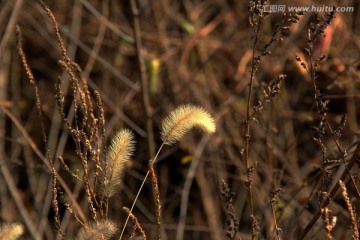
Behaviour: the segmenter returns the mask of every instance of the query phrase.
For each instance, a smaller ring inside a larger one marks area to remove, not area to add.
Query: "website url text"
[[[308,6],[303,6],[299,7],[282,5],[264,5],[263,7],[263,11],[269,13],[278,13],[282,12],[283,13],[287,11],[288,12],[334,12],[332,11],[339,12],[354,12],[354,7],[348,6],[338,6],[340,7],[328,6],[324,5],[320,6],[314,6],[316,5]]]

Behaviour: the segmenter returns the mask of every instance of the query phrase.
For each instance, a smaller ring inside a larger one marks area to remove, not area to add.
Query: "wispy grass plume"
[[[133,133],[127,129],[123,129],[118,132],[113,138],[107,154],[106,161],[103,167],[103,170],[100,175],[100,181],[98,190],[102,196],[110,197],[116,193],[117,188],[120,184],[123,171],[125,164],[132,154],[134,150],[134,145],[135,143]]]
[[[204,132],[211,133],[215,132],[216,128],[214,120],[203,108],[197,106],[189,105],[182,105],[170,113],[168,117],[163,120],[161,134],[162,139],[165,144],[170,145],[175,143],[181,139],[181,137],[194,127],[198,127],[204,131]]]
[[[76,238],[78,240],[105,240],[109,239],[116,233],[117,229],[115,224],[108,220],[102,220],[95,223],[89,225],[91,226],[86,226],[80,230]]]
[[[17,223],[12,223],[10,224],[4,224],[4,225],[0,227],[0,239],[15,240],[19,238],[23,233],[24,230],[22,225]]]

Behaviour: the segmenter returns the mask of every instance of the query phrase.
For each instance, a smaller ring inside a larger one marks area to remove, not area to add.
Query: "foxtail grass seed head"
[[[216,128],[214,119],[202,108],[197,106],[189,105],[182,105],[177,108],[169,114],[169,116],[164,119],[162,123],[161,136],[164,144],[170,145],[175,143],[179,141],[188,131],[194,127],[198,127],[207,133],[211,133],[215,132]]]
[[[116,233],[117,229],[116,225],[110,221],[108,220],[103,220],[96,222],[82,228],[79,232],[76,238],[76,240],[100,240],[98,239],[104,240],[111,239],[112,236]]]
[[[110,145],[106,159],[107,162],[101,174],[100,180],[100,184],[99,189],[100,193],[107,197],[109,197],[115,194],[117,189],[121,182],[121,178],[123,174],[124,167],[126,163],[129,159],[135,149],[134,144],[135,146],[134,136],[132,132],[127,129],[123,129],[118,132],[113,138]]]
[[[17,223],[12,223],[10,224],[5,224],[0,227],[0,239],[14,240],[19,239],[19,238],[23,233],[24,230],[22,225]]]

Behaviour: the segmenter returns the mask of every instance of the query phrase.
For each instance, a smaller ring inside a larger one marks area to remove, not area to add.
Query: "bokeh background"
[[[46,1],[55,15],[70,58],[80,65],[91,89],[100,91],[106,115],[106,135],[109,139],[123,126],[132,129],[136,135],[136,152],[126,167],[121,191],[109,201],[109,218],[121,227],[126,216],[120,208],[131,205],[147,168],[149,145],[147,139],[147,119],[152,119],[154,136],[153,146],[157,149],[161,145],[160,128],[162,119],[177,106],[188,103],[200,105],[216,118],[217,132],[209,137],[197,131],[187,134],[180,143],[164,149],[155,168],[158,174],[163,216],[163,234],[168,239],[175,239],[179,221],[184,183],[189,180],[192,184],[187,204],[184,239],[225,239],[226,215],[224,200],[221,195],[221,179],[225,180],[236,195],[234,205],[240,223],[239,236],[247,240],[250,235],[250,221],[247,201],[246,170],[242,154],[244,147],[244,127],[253,50],[254,31],[249,23],[248,1],[234,0],[187,0],[181,1],[159,0],[141,0],[137,1],[142,43],[141,50],[146,69],[150,107],[144,108],[137,51],[134,42],[133,15],[129,1],[103,0],[65,0],[61,1]],[[274,42],[269,49],[271,54],[262,58],[255,80],[252,101],[253,105],[262,96],[263,90],[281,74],[288,75],[281,86],[281,93],[265,106],[251,126],[250,159],[258,164],[252,176],[254,193],[255,214],[259,221],[262,239],[276,239],[270,203],[269,193],[281,188],[276,207],[277,222],[285,239],[295,239],[319,207],[317,192],[321,177],[321,151],[313,139],[319,119],[314,98],[314,89],[309,75],[294,58],[298,56],[307,63],[309,57],[306,52],[309,25],[315,21],[314,13],[304,13],[296,23],[286,23],[290,30],[281,32],[282,41]],[[10,111],[40,151],[45,153],[39,122],[44,121],[51,156],[62,156],[74,170],[79,168],[79,162],[58,113],[54,97],[54,83],[59,76],[66,81],[67,76],[57,63],[61,55],[51,22],[36,0],[1,0],[0,5],[0,106]],[[346,112],[348,120],[340,142],[350,158],[359,133],[360,12],[358,1],[301,1],[301,6],[353,6],[353,12],[336,13],[335,18],[314,46],[314,58],[327,54],[318,71],[317,85],[330,101],[327,116],[334,130]],[[20,211],[26,211],[42,239],[56,239],[51,208],[51,175],[14,121],[0,111],[0,222],[25,222]],[[155,213],[151,183],[147,181],[134,212],[151,240],[156,236]],[[39,88],[43,118],[38,120],[35,106],[34,93],[22,68],[16,51],[15,28],[17,24],[21,27],[25,52]],[[333,231],[335,238],[348,239],[351,235],[350,222],[345,203],[339,194],[330,205],[331,213],[339,219]],[[260,30],[257,52],[271,37],[276,25],[282,21],[283,13],[272,13],[265,17]],[[63,206],[60,210],[64,231],[70,240],[81,227]],[[68,181],[84,210],[88,212],[88,203],[81,185],[59,170]],[[337,147],[328,132],[324,140],[329,160],[338,158]],[[323,240],[325,233],[320,219],[311,235]],[[360,210],[359,200],[348,183],[354,206]],[[342,163],[333,163],[334,174]],[[190,168],[196,171],[193,179],[189,178]],[[270,1],[269,4],[284,4],[284,1]],[[358,173],[358,165],[352,170],[355,177]],[[24,239],[32,239],[25,229]],[[286,1],[286,6],[294,6],[291,1]],[[319,11],[320,19],[327,15]]]

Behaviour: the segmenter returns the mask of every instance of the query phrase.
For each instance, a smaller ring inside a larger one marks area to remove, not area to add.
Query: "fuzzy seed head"
[[[168,145],[171,145],[179,141],[188,131],[194,127],[198,127],[207,133],[212,133],[216,131],[216,126],[213,118],[202,108],[197,106],[189,105],[182,105],[177,108],[169,114],[169,116],[164,119],[162,124],[161,137],[164,143]]]
[[[100,181],[98,189],[100,193],[104,196],[109,197],[115,194],[117,189],[120,184],[126,162],[127,162],[133,153],[135,146],[134,136],[131,131],[127,129],[123,129],[118,132],[113,138],[110,145],[106,159],[106,164],[103,170],[100,175]]]
[[[76,238],[78,240],[104,240],[111,239],[112,236],[116,233],[117,229],[115,224],[108,220],[102,220],[97,222],[96,222],[82,228],[79,232]]]
[[[24,230],[22,225],[17,223],[13,223],[9,224],[5,224],[0,227],[0,239],[15,240],[17,239],[22,235]]]

